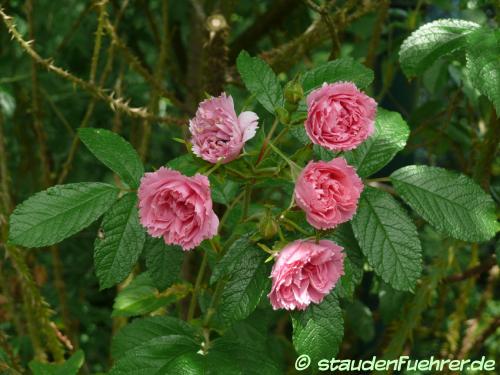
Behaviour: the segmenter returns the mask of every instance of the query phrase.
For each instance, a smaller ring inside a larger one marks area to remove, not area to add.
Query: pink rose
[[[236,114],[232,97],[222,93],[222,96],[211,98],[200,103],[194,118],[190,120],[190,124],[189,129],[192,136],[192,151],[198,156],[211,163],[216,163],[220,161],[223,163],[227,163],[235,159],[240,153],[246,141],[250,139],[255,135],[258,123],[258,116],[253,112],[249,111],[243,112],[238,116]]]
[[[310,93],[307,98],[308,116],[305,125],[306,131],[312,142],[333,151],[342,151],[354,149],[369,137],[374,131],[374,121],[376,113],[377,104],[373,99],[357,89],[355,84],[348,82],[342,82],[331,84],[326,84]]]
[[[317,243],[313,240],[298,240],[289,244],[279,252],[271,273],[272,283],[272,289],[268,296],[274,309],[283,308],[289,310],[304,310],[311,302],[320,303],[336,284],[343,272],[343,262],[344,256],[342,247],[329,240],[321,240]]]
[[[295,189],[295,198],[297,205],[305,211],[307,220],[309,224],[318,229],[326,229],[333,228],[339,224],[350,220],[353,216],[357,208],[358,201],[363,188],[363,183],[352,166],[348,165],[344,158],[339,157],[327,162],[323,161],[316,162],[312,161],[302,170],[296,182]]]
[[[177,171],[162,167],[154,173],[146,173],[142,180],[138,191],[139,201],[139,214],[141,223],[152,237],[159,237],[163,236],[165,243],[179,245],[186,251],[196,247],[205,239],[211,238],[217,233],[219,221],[213,210],[208,177],[198,174],[192,177],[185,176]]]

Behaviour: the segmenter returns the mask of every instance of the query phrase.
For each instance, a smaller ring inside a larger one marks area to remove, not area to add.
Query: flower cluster
[[[179,245],[185,250],[193,249],[203,241],[217,235],[219,220],[213,209],[208,177],[199,174],[189,177],[170,169],[162,167],[155,172],[146,174],[142,179],[139,191],[139,213],[141,223],[152,237],[162,237],[167,244]],[[320,303],[335,285],[343,273],[343,248],[330,240],[301,239],[288,244],[278,253],[271,273],[272,287],[269,298],[274,309],[303,310],[311,303]],[[312,142],[335,152],[355,149],[373,133],[376,102],[357,89],[353,83],[342,82],[333,84],[326,84],[310,93],[307,98],[308,113],[305,128]],[[300,174],[295,185],[294,198],[297,205],[305,212],[308,223],[319,230],[331,229],[351,219],[356,211],[363,184],[353,167],[341,156],[328,161],[310,161]],[[253,112],[248,111],[236,114],[232,97],[224,93],[220,96],[203,101],[189,125],[193,154],[213,164],[225,164],[239,157],[245,143],[255,135],[258,124],[258,116]]]

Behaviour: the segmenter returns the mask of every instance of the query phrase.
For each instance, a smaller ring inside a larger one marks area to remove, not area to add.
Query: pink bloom
[[[312,142],[333,151],[342,151],[354,149],[374,133],[374,121],[376,113],[377,104],[373,99],[357,89],[355,84],[348,82],[341,82],[332,84],[326,84],[310,93],[307,98],[308,116],[305,125],[306,131]]]
[[[298,240],[289,244],[281,250],[271,272],[272,288],[268,296],[274,309],[283,308],[289,310],[304,310],[311,302],[320,303],[336,284],[340,276],[344,274],[343,269],[344,254],[342,252],[343,248],[329,240],[321,240],[317,243],[313,240]]]
[[[318,229],[326,229],[333,228],[339,224],[350,220],[353,216],[357,208],[358,201],[363,188],[363,183],[356,173],[356,170],[348,164],[344,158],[339,157],[327,162],[323,161],[316,162],[312,161],[303,169],[296,182],[295,189],[295,198],[297,205],[305,211],[307,220],[309,224]]]
[[[142,180],[138,191],[139,201],[139,214],[141,223],[152,237],[163,237],[165,243],[180,245],[185,251],[196,247],[205,239],[213,237],[217,232],[219,221],[213,210],[208,177],[198,174],[192,177],[185,176],[177,171],[162,167],[154,173],[146,173]]]
[[[190,124],[189,129],[192,136],[192,151],[198,156],[211,163],[216,163],[220,161],[223,163],[227,163],[235,159],[240,153],[246,141],[254,137],[258,123],[258,116],[253,112],[249,111],[243,112],[238,116],[236,114],[232,97],[222,93],[221,96],[208,99],[200,103],[194,118],[190,120]]]

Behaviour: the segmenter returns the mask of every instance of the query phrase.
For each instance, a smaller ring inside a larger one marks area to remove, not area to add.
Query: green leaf
[[[193,154],[185,154],[171,160],[167,163],[167,167],[178,171],[187,176],[194,176],[198,170],[205,165],[200,158],[194,158]]]
[[[34,195],[16,207],[10,218],[9,242],[26,247],[37,247],[48,246],[59,242],[83,229],[99,218],[116,200],[119,190],[110,185],[102,183],[74,183],[76,184],[58,185]]]
[[[155,286],[160,290],[166,289],[180,278],[180,273],[184,257],[184,253],[181,248],[177,246],[167,245],[162,238],[154,238],[147,236],[145,244],[145,250],[146,265],[148,269]]]
[[[413,290],[422,270],[422,251],[416,228],[406,213],[392,196],[385,192],[366,186],[360,200],[357,212],[352,221],[353,230],[361,248],[369,263],[380,277],[394,288],[400,290]]]
[[[379,107],[377,113],[374,134],[357,148],[351,151],[345,152],[344,155],[348,163],[356,167],[358,175],[362,177],[367,177],[378,171],[391,161],[397,152],[401,151],[405,147],[409,134],[409,127],[399,113],[385,110]]]
[[[495,212],[495,206],[491,197],[487,194],[469,177],[442,168],[423,166],[408,166],[395,171],[390,177],[396,190],[405,202],[434,227],[456,239],[467,241],[485,241],[493,237],[498,229]]]
[[[500,116],[500,30],[496,30],[483,28],[476,31],[472,32],[467,35],[466,66],[467,73],[474,87],[491,100],[495,107],[497,116]]]
[[[225,177],[216,176],[213,174],[209,176],[212,196],[213,201],[219,203],[229,206],[233,200],[241,190],[241,184],[238,183]]]
[[[81,140],[86,146],[95,156],[99,160],[114,172],[128,185],[132,188],[138,188],[140,184],[140,180],[144,173],[143,166],[139,156],[133,147],[127,141],[117,134],[106,129],[86,128],[81,128],[78,132]]]
[[[307,145],[311,143],[311,141],[305,129],[304,125],[296,125],[291,127],[290,128],[290,134],[303,145]]]
[[[338,299],[333,291],[319,304],[312,304],[304,311],[292,313],[293,335],[293,344],[298,354],[301,355],[305,354],[309,356],[313,365],[321,359],[334,357],[338,353],[343,335],[343,318]]]
[[[266,292],[269,286],[269,264],[265,264],[266,254],[248,240],[246,245],[239,243],[237,251],[232,245],[233,250],[228,258],[224,257],[221,261],[225,262],[223,266],[224,272],[229,272],[229,278],[224,287],[221,297],[221,301],[219,309],[220,315],[224,321],[229,322],[246,318],[255,309],[261,298]],[[231,259],[236,262],[229,265]]]
[[[283,106],[283,90],[276,75],[269,66],[261,59],[257,57],[252,57],[245,51],[241,51],[237,58],[236,62],[237,68],[247,89],[251,92],[267,111],[274,113],[276,107]]]
[[[84,352],[81,350],[77,350],[74,354],[63,363],[59,364],[53,364],[43,363],[35,361],[30,361],[29,366],[34,375],[77,375],[84,362]]]
[[[303,88],[306,94],[325,83],[330,83],[346,81],[355,83],[358,88],[362,89],[368,87],[374,79],[373,71],[362,64],[350,58],[341,58],[326,63],[306,72],[303,76],[302,82]]]
[[[326,237],[344,248],[344,252],[346,255],[344,259],[344,274],[340,279],[335,288],[337,295],[342,298],[352,299],[353,297],[356,286],[361,283],[363,275],[363,255],[355,238],[350,223],[344,223],[336,228],[332,235]]]
[[[466,44],[466,35],[480,26],[477,23],[455,19],[442,19],[425,24],[411,34],[402,44],[399,54],[400,63],[403,70],[407,77],[413,77],[421,74],[432,64],[439,58],[456,50],[463,48]]]
[[[143,249],[145,238],[145,232],[139,222],[137,207],[137,196],[133,193],[128,193],[118,200],[104,216],[101,226],[101,235],[97,237],[95,244],[94,259],[97,276],[99,280],[101,289],[108,288],[124,280],[130,273]]]
[[[374,321],[372,313],[368,307],[358,300],[355,300],[351,303],[347,304],[345,309],[346,315],[346,326],[351,327],[352,332],[360,339],[365,343],[372,341],[375,336],[375,330]]]
[[[139,275],[126,287],[121,291],[119,293],[115,299],[112,316],[125,316],[127,317],[140,315],[152,312],[177,300],[176,295],[162,295],[154,285],[152,280],[148,272]]]
[[[241,262],[246,253],[248,248],[256,246],[250,241],[251,234],[247,234],[242,236],[232,243],[231,245],[220,261],[218,261],[213,270],[210,280],[210,284],[213,284],[217,281],[222,277],[230,275],[236,265]]]
[[[120,330],[113,339],[111,347],[111,352],[114,359],[117,360],[123,357],[135,348],[143,344],[147,344],[160,337],[185,336],[195,338],[195,331],[190,325],[183,321],[176,318],[165,316],[156,316],[142,319],[137,319]]]

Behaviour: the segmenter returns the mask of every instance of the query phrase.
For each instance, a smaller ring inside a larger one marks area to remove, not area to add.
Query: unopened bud
[[[265,239],[269,239],[273,237],[277,234],[279,229],[279,225],[276,221],[272,214],[270,209],[267,209],[265,214],[262,218],[259,224],[259,228],[261,236]]]
[[[298,77],[293,80],[288,82],[285,86],[284,91],[284,95],[286,103],[293,104],[297,105],[304,96],[304,92],[301,84],[300,83]]]
[[[288,124],[290,121],[290,115],[288,111],[285,108],[281,107],[276,107],[275,110],[277,116],[280,122],[284,124]]]

